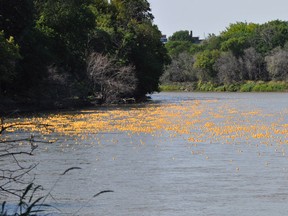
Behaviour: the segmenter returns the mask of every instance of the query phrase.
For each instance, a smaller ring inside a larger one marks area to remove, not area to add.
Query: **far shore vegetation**
[[[194,91],[205,92],[288,92],[288,82],[280,81],[271,81],[267,82],[261,81],[247,81],[242,83],[228,84],[217,85],[217,84],[209,82],[181,82],[167,83],[160,85],[160,91],[166,92],[181,91],[190,92]]]
[[[259,92],[287,91],[288,87],[288,21],[274,20],[263,24],[240,22],[231,24],[223,31],[218,35],[211,34],[203,40],[193,36],[188,30],[177,31],[170,37],[165,45],[171,58],[171,62],[166,68],[164,73],[161,78],[161,91],[180,91],[226,91],[231,92],[235,91],[244,92],[248,92],[252,91]]]

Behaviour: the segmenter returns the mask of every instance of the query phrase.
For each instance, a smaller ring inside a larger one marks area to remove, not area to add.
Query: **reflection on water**
[[[38,183],[49,189],[59,179],[59,174],[70,167],[77,166],[83,169],[70,171],[58,181],[53,192],[53,199],[49,197],[48,202],[62,211],[55,211],[55,215],[110,215],[176,216],[197,215],[217,215],[222,216],[241,215],[284,216],[288,210],[288,154],[288,106],[287,93],[252,94],[228,93],[161,93],[152,95],[152,102],[147,105],[88,110],[44,116],[25,120],[49,123],[55,127],[54,132],[46,135],[47,139],[59,139],[53,144],[40,146],[34,158],[39,164],[35,172]],[[92,199],[94,194],[107,189],[115,191]],[[37,134],[36,128],[26,128]]]

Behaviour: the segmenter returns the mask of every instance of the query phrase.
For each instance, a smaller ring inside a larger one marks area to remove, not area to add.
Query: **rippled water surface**
[[[149,104],[76,111],[42,116],[37,121],[48,121],[56,127],[55,131],[46,135],[47,139],[58,139],[54,144],[41,144],[33,157],[39,164],[36,170],[36,181],[49,190],[57,180],[52,193],[53,199],[49,197],[46,202],[58,208],[53,215],[73,215],[162,216],[185,216],[189,215],[218,216],[278,216],[287,215],[288,208],[288,93],[244,93],[161,93],[152,95],[152,100]],[[81,170],[72,170],[57,181],[60,174],[70,167],[81,167]],[[113,193],[108,193],[92,198],[94,194],[103,190],[113,190]]]

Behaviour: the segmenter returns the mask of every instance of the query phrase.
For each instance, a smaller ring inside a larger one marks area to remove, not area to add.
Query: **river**
[[[185,216],[189,215],[206,216],[278,216],[287,215],[288,208],[288,93],[182,93],[161,93],[151,95],[152,99],[148,104],[107,107],[50,114],[45,114],[35,117],[27,117],[27,121],[47,122],[55,127],[54,131],[46,134],[41,131],[22,131],[20,136],[27,136],[31,133],[41,134],[44,139],[58,139],[52,144],[40,144],[30,162],[40,163],[34,170],[36,182],[48,190],[52,189],[53,200],[50,196],[44,201],[58,209],[53,209],[51,215],[120,216]],[[110,193],[104,193],[94,198],[92,196],[103,190],[114,190]],[[60,174],[71,167],[78,167],[82,169],[72,170],[62,176]]]

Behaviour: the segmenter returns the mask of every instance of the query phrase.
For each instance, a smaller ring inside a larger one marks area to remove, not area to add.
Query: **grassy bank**
[[[210,91],[219,92],[288,92],[288,82],[278,81],[271,81],[267,82],[261,81],[254,82],[256,81],[247,81],[243,83],[220,85],[219,85],[209,82],[196,82],[178,83],[161,84],[160,89],[162,91],[168,92],[171,91],[202,91],[206,92]]]

